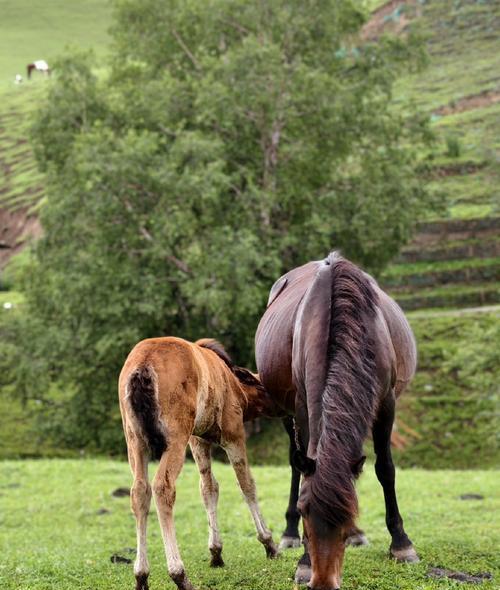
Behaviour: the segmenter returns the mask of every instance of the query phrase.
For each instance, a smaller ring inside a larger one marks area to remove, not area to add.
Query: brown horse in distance
[[[395,411],[395,401],[414,374],[416,363],[416,348],[411,330],[400,308],[379,288],[374,279],[337,254],[332,252],[324,261],[310,262],[283,275],[272,287],[267,308],[259,324],[256,336],[256,359],[261,381],[276,403],[295,418],[293,464],[304,476],[297,505],[303,521],[305,553],[299,562],[296,577],[298,582],[310,581],[309,587],[314,590],[332,590],[340,588],[345,542],[356,529],[357,502],[354,481],[361,471],[364,460],[363,441],[372,432],[376,456],[375,471],[384,491],[387,526],[392,538],[390,552],[398,561],[417,561],[418,557],[405,531],[396,500],[394,467],[391,456],[390,439]]]
[[[211,471],[211,443],[218,443],[224,448],[232,465],[256,526],[258,539],[264,546],[268,557],[276,557],[277,550],[259,509],[255,485],[247,463],[244,422],[261,416],[275,417],[280,411],[262,386],[258,378],[245,369],[235,366],[221,345],[213,340],[204,339],[193,343],[172,337],[145,340],[136,345],[127,358],[119,379],[119,399],[130,464],[134,480],[131,492],[131,504],[137,527],[137,555],[134,567],[136,590],[148,590],[149,565],[146,552],[146,524],[152,494],[148,478],[148,461],[151,455],[160,461],[152,486],[166,554],[169,574],[180,590],[193,590],[184,568],[177,544],[174,527],[173,510],[175,499],[175,482],[183,466],[186,448],[189,443],[200,473],[200,489],[207,513],[209,526],[209,546],[212,566],[222,566],[222,545],[217,522],[218,485]]]

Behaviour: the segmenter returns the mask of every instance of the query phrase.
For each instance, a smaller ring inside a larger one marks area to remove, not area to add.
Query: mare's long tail
[[[166,431],[160,420],[160,411],[158,397],[158,379],[155,371],[151,366],[146,365],[137,367],[130,375],[127,384],[127,398],[140,430],[140,435],[147,444],[151,452],[153,459],[160,459],[163,453],[167,448],[167,442]]]
[[[379,391],[375,353],[374,334],[377,311],[377,295],[369,279],[358,267],[332,252],[325,262],[331,269],[331,306],[325,387],[322,394],[321,427],[316,456],[316,471],[312,479],[312,499],[317,509],[325,519],[333,524],[352,522],[357,512],[357,500],[354,488],[354,479],[359,473],[364,459],[362,455],[363,442],[373,421]]]

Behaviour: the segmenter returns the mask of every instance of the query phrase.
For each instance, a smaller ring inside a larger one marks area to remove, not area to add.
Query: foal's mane
[[[341,526],[351,523],[357,514],[357,500],[353,481],[360,473],[364,459],[362,455],[363,443],[372,424],[378,398],[379,386],[377,377],[373,334],[378,298],[369,280],[358,267],[332,252],[324,262],[331,267],[331,310],[327,356],[327,377],[321,401],[321,428],[316,457],[316,469],[311,478],[311,505],[320,517],[334,526]]]
[[[195,342],[196,345],[210,350],[219,356],[219,357],[228,367],[236,377],[243,385],[252,386],[259,388],[264,389],[260,382],[248,369],[235,365],[231,358],[221,343],[215,339],[205,338]]]

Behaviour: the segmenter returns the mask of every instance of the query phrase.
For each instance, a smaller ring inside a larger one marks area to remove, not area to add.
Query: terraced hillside
[[[46,81],[42,75],[35,73],[31,81],[26,80],[26,64],[37,59],[44,59],[51,65],[55,57],[64,51],[67,45],[84,49],[92,48],[99,57],[105,54],[108,39],[107,30],[109,26],[111,9],[109,3],[98,0],[54,0],[47,2],[40,0],[0,0],[0,270],[9,258],[23,248],[26,238],[38,235],[37,207],[43,197],[44,191],[43,178],[38,171],[29,141],[29,127],[32,113],[41,99]],[[14,84],[16,73],[25,78],[21,84]]]
[[[391,1],[376,9],[372,20],[380,25],[378,31],[397,28],[398,23],[416,19],[427,36],[430,59],[429,67],[420,75],[400,81],[397,91],[399,97],[412,100],[431,115],[437,138],[437,151],[429,176],[432,190],[445,191],[449,204],[446,218],[425,220],[420,225],[419,232],[415,239],[382,277],[382,282],[394,295],[404,308],[475,306],[500,302],[500,46],[498,35],[500,28],[500,3],[496,0],[430,0],[425,2]]]

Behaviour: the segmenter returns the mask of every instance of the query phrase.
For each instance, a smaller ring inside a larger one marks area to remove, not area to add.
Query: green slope
[[[12,87],[16,73],[25,76],[27,64],[34,60],[44,59],[49,63],[70,44],[82,48],[93,48],[98,55],[104,55],[108,41],[107,31],[111,21],[111,4],[106,0],[0,0],[0,93]]]

